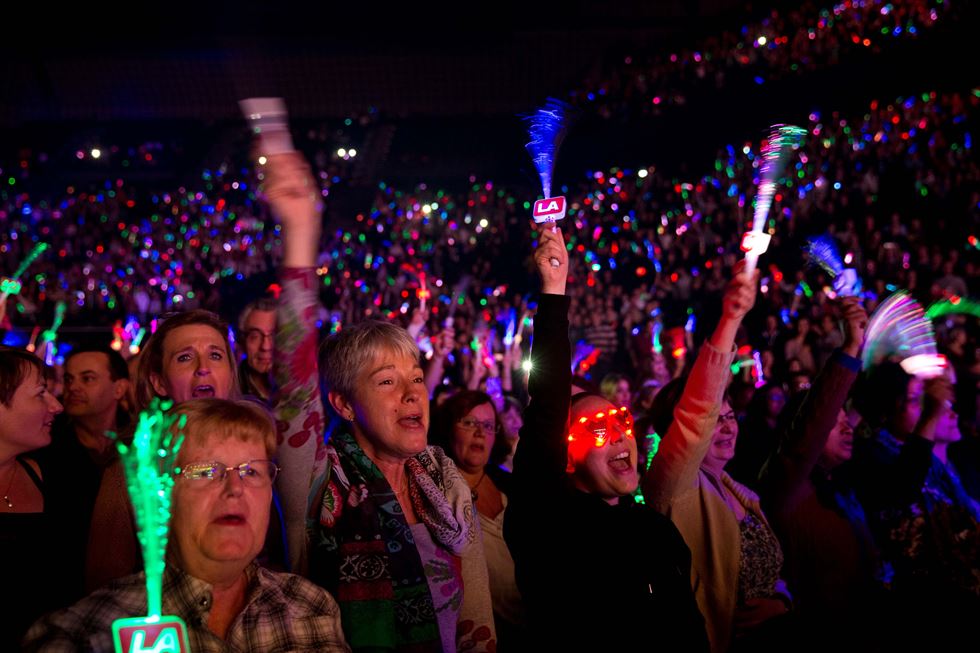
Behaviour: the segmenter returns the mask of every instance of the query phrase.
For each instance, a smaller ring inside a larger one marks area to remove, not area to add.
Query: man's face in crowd
[[[274,311],[254,310],[248,314],[244,324],[245,349],[249,366],[257,372],[265,374],[271,370],[274,352],[274,340],[276,324],[276,315]]]
[[[125,394],[128,383],[126,379],[113,380],[111,376],[109,356],[100,352],[83,352],[70,357],[65,365],[64,390],[64,404],[66,413],[73,418],[80,418],[104,414],[109,411],[114,411],[118,403]]]

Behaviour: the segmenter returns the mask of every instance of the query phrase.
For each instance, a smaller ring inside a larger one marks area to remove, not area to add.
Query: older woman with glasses
[[[783,560],[779,543],[762,512],[758,495],[732,479],[723,469],[734,455],[738,429],[736,417],[724,394],[731,377],[729,366],[734,356],[735,333],[756,299],[756,279],[742,272],[740,263],[724,295],[722,317],[710,339],[705,342],[689,377],[670,381],[655,398],[652,411],[655,429],[663,437],[643,484],[644,496],[655,507],[673,520],[691,549],[693,558],[693,586],[705,620],[712,651],[728,651],[733,643],[747,650],[762,649],[779,637],[772,619],[788,612],[790,599],[780,575]],[[768,623],[765,632],[759,628]]]
[[[312,175],[301,155],[295,153],[270,156],[264,169],[263,195],[282,225],[283,258],[280,272],[281,294],[276,306],[276,322],[286,327],[275,327],[276,394],[274,412],[280,439],[279,459],[288,472],[278,478],[276,488],[282,500],[282,515],[274,511],[267,552],[274,563],[297,571],[303,568],[299,557],[305,537],[306,497],[310,482],[309,470],[322,429],[322,413],[318,387],[302,383],[305,369],[316,370],[309,362],[314,359],[318,337],[315,324],[316,276],[313,268],[319,243],[320,217]],[[141,353],[135,382],[137,407],[144,408],[155,397],[169,398],[177,404],[196,398],[237,399],[240,395],[237,367],[226,323],[210,311],[195,310],[166,316]],[[137,570],[140,564],[132,515],[125,489],[122,467],[116,464],[105,473],[93,517],[86,572],[88,589],[95,589],[106,582]],[[278,534],[285,529],[289,546],[283,545]],[[285,561],[286,552],[296,555]]]
[[[338,604],[326,591],[301,577],[264,569],[254,562],[264,543],[278,466],[272,461],[276,445],[275,428],[269,414],[252,402],[195,398],[173,409],[187,419],[181,431],[185,439],[177,455],[177,471],[172,497],[173,512],[167,565],[163,580],[163,612],[181,617],[188,626],[189,642],[193,651],[348,651],[341,629]],[[111,651],[113,620],[142,613],[147,603],[144,575],[136,574],[122,578],[66,610],[45,617],[32,628],[25,641],[25,651]]]
[[[690,554],[676,528],[662,515],[630,497],[638,485],[636,442],[629,411],[613,405],[599,394],[580,393],[572,398],[571,351],[568,336],[569,299],[565,295],[569,258],[560,231],[544,227],[534,258],[542,279],[528,387],[530,398],[514,461],[513,486],[505,520],[505,535],[516,564],[516,574],[526,610],[529,636],[536,648],[559,650],[638,650],[638,642],[657,650],[707,651],[707,640],[690,585]]]
[[[430,442],[441,447],[454,462],[470,488],[477,511],[483,536],[483,545],[488,567],[491,594],[498,640],[498,649],[507,650],[521,646],[523,611],[514,573],[514,562],[503,536],[504,515],[508,500],[507,495],[510,485],[510,474],[493,463],[507,457],[509,446],[502,432],[501,421],[490,396],[482,392],[466,390],[454,395],[437,409],[429,435]]]

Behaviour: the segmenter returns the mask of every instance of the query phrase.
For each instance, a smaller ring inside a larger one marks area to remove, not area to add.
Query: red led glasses
[[[582,417],[572,424],[568,437],[569,442],[583,441],[588,442],[593,442],[595,447],[602,447],[611,439],[618,434],[633,439],[633,416],[627,407],[600,410],[591,417]]]

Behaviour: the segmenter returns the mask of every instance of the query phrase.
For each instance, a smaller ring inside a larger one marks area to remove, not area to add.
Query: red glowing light
[[[581,440],[587,442],[591,441],[595,447],[602,447],[609,441],[610,435],[618,432],[628,438],[633,438],[633,417],[628,408],[622,407],[607,412],[601,411],[590,417],[582,417],[572,426],[568,436],[568,442],[574,442]]]

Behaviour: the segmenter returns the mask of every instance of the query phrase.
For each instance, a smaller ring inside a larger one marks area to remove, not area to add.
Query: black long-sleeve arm
[[[534,328],[534,339],[531,354],[532,366],[528,383],[530,402],[524,413],[524,420],[515,456],[513,478],[515,499],[520,500],[555,492],[563,484],[567,460],[567,429],[570,401],[571,371],[571,349],[568,336],[568,311],[571,300],[566,296],[546,295],[540,297]]]

